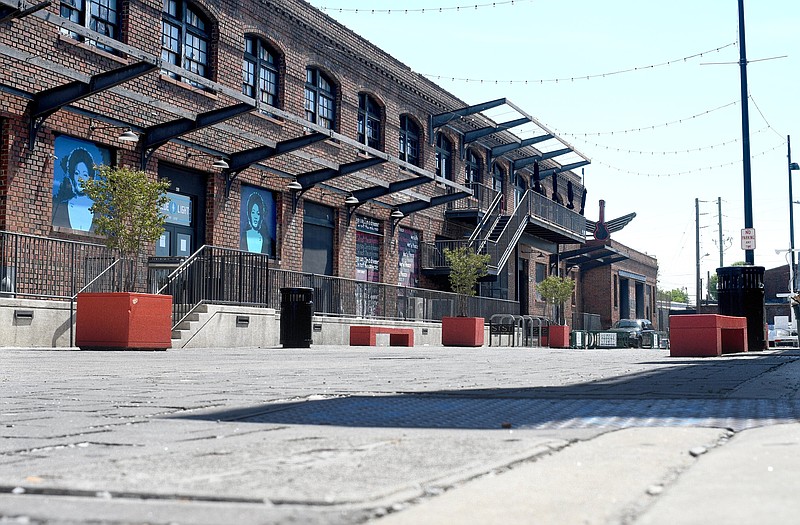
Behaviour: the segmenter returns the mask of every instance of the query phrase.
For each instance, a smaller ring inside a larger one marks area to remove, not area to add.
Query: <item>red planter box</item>
[[[172,297],[167,295],[132,293],[80,293],[77,298],[76,345],[83,349],[132,349],[165,350],[171,347],[172,305]]]
[[[480,317],[442,317],[442,346],[460,346],[479,347],[484,345],[484,318]]]
[[[552,348],[568,348],[570,345],[570,330],[569,326],[563,325],[551,325],[547,328],[549,333],[548,338],[549,346]]]

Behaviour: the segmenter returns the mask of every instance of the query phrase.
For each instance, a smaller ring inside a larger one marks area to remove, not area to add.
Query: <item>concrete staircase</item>
[[[201,326],[205,320],[212,315],[209,311],[208,304],[201,304],[196,307],[194,311],[190,314],[172,330],[171,340],[173,348],[179,348],[183,346],[185,342],[197,329],[197,327]]]

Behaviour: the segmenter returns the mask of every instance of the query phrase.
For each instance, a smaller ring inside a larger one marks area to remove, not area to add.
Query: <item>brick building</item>
[[[576,170],[590,161],[514,103],[503,98],[470,106],[301,0],[229,1],[164,0],[38,4],[0,0],[0,179],[0,231],[99,244],[86,197],[80,192],[80,176],[92,176],[98,164],[131,166],[171,181],[166,231],[151,253],[160,257],[186,257],[205,244],[266,254],[275,268],[398,286],[447,289],[442,248],[469,243],[491,253],[490,278],[481,284],[480,295],[520,302],[520,312],[540,314],[544,306],[535,295],[535,284],[549,274],[566,272],[577,277],[582,266],[556,256],[566,246],[581,246],[585,240],[583,178]],[[643,276],[646,316],[654,295],[654,274],[641,269],[636,255],[626,268],[631,313],[640,314],[639,275]],[[625,305],[595,305],[595,289],[610,279],[594,269],[578,279],[594,291],[577,293],[572,310],[600,308],[613,320]],[[25,295],[27,284],[5,259],[0,267],[15,293]],[[517,117],[499,122],[490,115],[494,107]]]

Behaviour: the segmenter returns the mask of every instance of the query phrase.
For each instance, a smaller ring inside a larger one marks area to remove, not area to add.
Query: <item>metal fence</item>
[[[351,317],[365,317],[389,319],[438,321],[443,317],[458,315],[459,294],[426,289],[403,287],[379,283],[373,283],[336,277],[273,269],[270,272],[270,306],[278,309],[280,302],[280,288],[297,287],[314,288],[314,310],[317,315],[325,315]],[[493,314],[502,313],[519,314],[519,302],[483,297],[466,297],[466,315],[490,319]]]
[[[57,239],[0,231],[0,296],[20,298],[58,299],[67,300],[72,298],[82,289],[92,282],[87,291],[110,291],[117,288],[121,274],[117,269],[102,273],[119,259],[118,253],[102,245]]]
[[[209,246],[203,246],[168,274],[163,275],[170,269],[168,265],[153,264],[149,273],[150,286],[157,289],[157,293],[171,295],[173,299],[173,327],[179,323],[200,304],[205,303],[260,306],[270,306],[269,258],[265,255],[232,249]]]

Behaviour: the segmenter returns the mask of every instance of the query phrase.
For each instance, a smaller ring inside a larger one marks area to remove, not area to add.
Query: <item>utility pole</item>
[[[740,67],[741,93],[742,128],[743,164],[744,196],[744,210],[745,228],[753,228],[751,173],[748,97],[747,76],[747,64],[745,38],[744,0],[738,0],[739,29]],[[754,250],[748,248],[745,252],[745,260],[748,265],[754,265]]]
[[[794,204],[793,200],[792,175],[793,168],[791,158],[790,136],[787,135],[787,157],[789,188],[789,219],[790,239],[791,261],[790,275],[792,275],[792,282],[790,283],[791,291],[793,292],[797,289],[796,284],[796,277],[794,233],[793,212],[793,208]]]
[[[718,197],[717,201],[718,207],[718,223],[719,245],[719,268],[724,267],[723,258],[724,247],[723,246],[722,220],[721,197]]]
[[[699,208],[699,198],[695,198],[696,216],[696,312],[700,314],[701,304],[700,298],[701,296],[700,260],[700,236],[699,215],[700,217]]]

